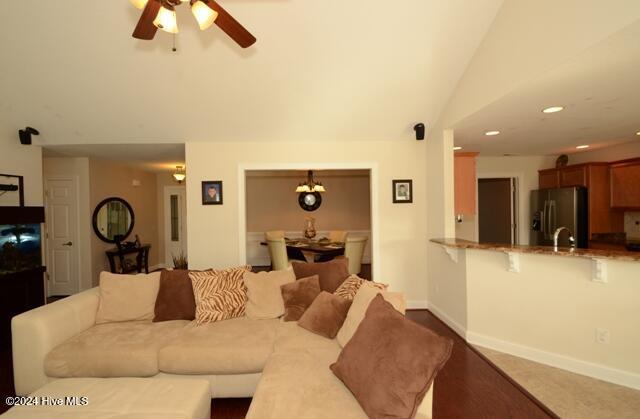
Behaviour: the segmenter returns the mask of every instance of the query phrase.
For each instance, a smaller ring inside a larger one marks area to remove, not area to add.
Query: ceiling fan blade
[[[157,28],[153,23],[160,9],[161,5],[160,1],[154,0],[149,0],[146,5],[136,26],[132,35],[135,38],[143,40],[150,40],[154,38]]]
[[[215,21],[215,24],[219,27],[238,44],[243,48],[246,48],[252,45],[256,42],[256,38],[249,32],[214,0],[204,0],[206,5],[217,12],[218,16]]]

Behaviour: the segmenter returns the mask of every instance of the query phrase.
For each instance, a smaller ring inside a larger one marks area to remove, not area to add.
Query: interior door
[[[66,296],[79,292],[79,249],[77,245],[78,239],[78,183],[76,178],[70,177],[66,178],[45,178],[45,191],[46,221],[45,225],[47,249],[48,296]]]
[[[515,244],[517,240],[515,216],[515,179],[509,178],[488,178],[478,180],[478,228],[479,242],[486,243]]]
[[[187,256],[186,217],[186,187],[182,186],[166,186],[164,192],[164,219],[165,263],[167,267],[173,267],[173,257],[181,255]]]

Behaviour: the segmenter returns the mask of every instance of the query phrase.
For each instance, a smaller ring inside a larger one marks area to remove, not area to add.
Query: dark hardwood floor
[[[469,418],[475,419],[490,418],[557,418],[557,416],[494,365],[430,312],[426,310],[412,310],[407,312],[407,317],[433,330],[438,334],[449,337],[455,341],[451,357],[443,369],[436,378],[435,383],[433,413],[433,419],[446,419]],[[212,419],[244,419],[251,401],[248,397],[241,399],[212,399]],[[13,386],[11,359],[9,351],[0,351],[0,391],[2,398],[0,404],[0,414],[8,408],[4,404],[5,397],[14,393]]]

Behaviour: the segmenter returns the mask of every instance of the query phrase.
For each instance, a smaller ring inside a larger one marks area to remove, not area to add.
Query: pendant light
[[[171,5],[168,9],[164,4],[160,9],[156,17],[153,22],[155,26],[164,31],[170,33],[175,34],[179,32],[178,30],[176,14],[175,10]]]
[[[191,9],[192,13],[196,20],[201,30],[205,30],[211,26],[212,26],[214,22],[218,16],[218,12],[212,9],[200,0],[198,0],[192,4]]]

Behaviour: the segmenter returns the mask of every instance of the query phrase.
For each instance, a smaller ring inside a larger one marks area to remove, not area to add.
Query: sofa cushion
[[[194,320],[196,307],[195,302],[195,298],[191,281],[187,270],[163,270],[160,276],[159,291],[156,299],[154,312],[155,314],[153,321],[155,322],[173,320]]]
[[[248,272],[244,274],[244,281],[247,288],[247,301],[245,313],[251,319],[267,319],[278,318],[284,314],[284,303],[281,291],[281,286],[295,281],[295,274],[290,270],[282,270],[280,271],[262,272],[256,273]]]
[[[382,294],[383,298],[394,306],[396,310],[403,314],[405,313],[406,304],[402,293],[383,291],[367,282],[361,286],[356,295],[348,312],[345,320],[336,337],[339,344],[343,347],[347,344],[357,329],[364,317],[367,309],[372,300],[379,294]]]
[[[326,262],[316,263],[292,262],[292,267],[295,273],[297,279],[305,278],[314,275],[319,275],[320,287],[322,291],[326,291],[332,293],[349,277],[348,264],[348,259],[344,258],[339,258]]]
[[[370,304],[364,319],[353,336],[331,368],[335,375],[349,388],[370,419],[403,418],[413,418],[436,375],[450,356],[453,342],[406,318],[378,294]]]
[[[299,320],[298,325],[312,332],[330,339],[333,339],[342,325],[345,319],[350,306],[352,302],[339,296],[322,291],[315,299]]]
[[[262,371],[267,359],[272,353],[277,330],[280,324],[280,319],[260,320],[254,320],[242,317],[198,326],[193,322],[183,329],[178,336],[160,350],[159,355],[159,368],[161,372],[179,374],[238,374],[253,373]]]
[[[159,288],[160,272],[156,272],[149,274],[123,275],[106,272],[100,272],[100,301],[96,316],[96,324],[114,322],[152,320],[154,316],[154,307]]]
[[[378,283],[376,282],[368,281],[355,275],[351,275],[339,286],[334,293],[335,294],[346,299],[351,300],[354,298],[362,284],[366,283],[380,289],[382,291],[387,290],[388,286],[387,284]]]
[[[285,308],[285,312],[283,318],[284,321],[297,321],[320,293],[321,292],[318,274],[311,277],[300,279],[292,283],[281,286],[281,290]]]
[[[148,321],[130,322],[109,323],[96,325],[73,337],[55,348],[46,357],[44,363],[45,374],[50,377],[64,378],[73,377],[145,377],[152,376],[158,373],[158,351],[165,343],[174,339],[175,335],[190,322],[184,321],[171,321],[156,323]]]
[[[199,272],[193,271],[189,272],[193,287],[196,305],[196,322],[200,324],[219,321],[243,316],[245,311],[246,299],[246,289],[243,279],[244,274],[251,271],[251,266],[240,266],[231,268],[219,270],[212,270]]]

